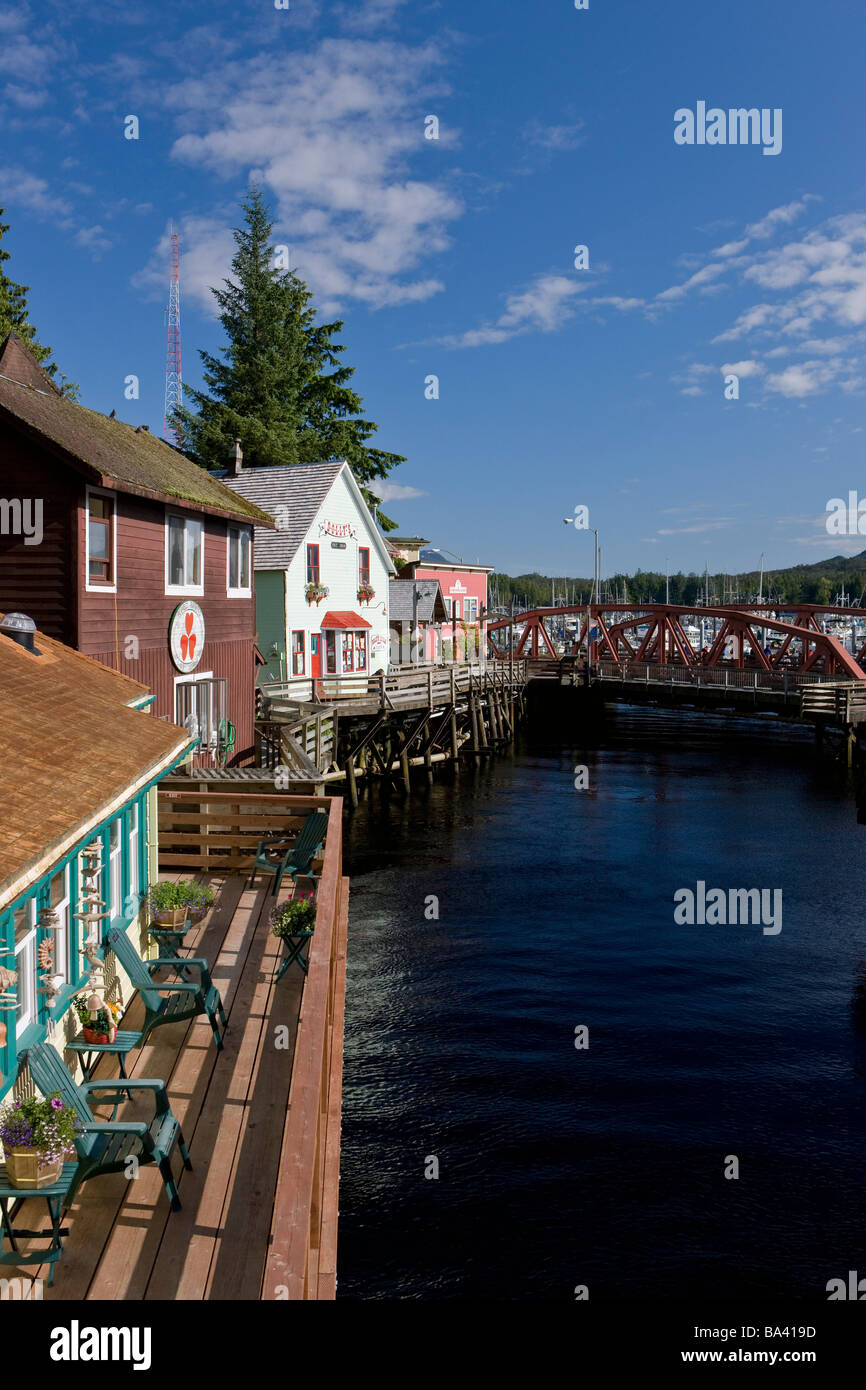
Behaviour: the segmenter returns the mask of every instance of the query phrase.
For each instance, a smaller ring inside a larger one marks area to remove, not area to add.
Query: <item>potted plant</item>
[[[304,590],[306,600],[309,604],[314,602],[318,605],[320,601],[328,596],[329,590],[327,586],[317,582],[306,583]]]
[[[357,596],[360,603],[369,603],[375,598],[375,591],[373,587],[370,583],[363,583],[358,586]]]
[[[117,1034],[117,1024],[120,1014],[120,1006],[109,1000],[103,1000],[98,994],[94,993],[88,996],[78,995],[72,1001],[72,1006],[78,1017],[85,1041],[94,1044],[104,1044],[114,1042]]]
[[[165,880],[152,884],[149,891],[149,905],[152,922],[166,926],[183,927],[188,914],[188,907],[183,884]]]
[[[200,922],[213,905],[215,900],[215,892],[211,887],[191,880],[178,882],[177,887],[183,890],[184,902],[190,922]]]
[[[316,912],[314,896],[312,892],[283,903],[272,911],[270,919],[273,935],[282,940],[302,935],[311,935],[314,929]]]
[[[33,1097],[9,1103],[0,1110],[0,1140],[4,1148],[7,1178],[12,1186],[23,1189],[36,1189],[53,1185],[59,1179],[64,1159],[75,1155],[75,1139],[82,1127],[75,1110],[64,1105],[58,1091],[46,1098]]]

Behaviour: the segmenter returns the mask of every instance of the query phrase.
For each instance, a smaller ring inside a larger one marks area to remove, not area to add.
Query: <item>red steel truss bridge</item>
[[[514,656],[560,662],[562,654],[547,629],[571,614],[580,617],[579,628],[567,638],[567,652],[586,654],[587,626],[590,632],[589,662],[600,676],[619,680],[644,676],[648,668],[686,668],[693,671],[747,671],[761,674],[761,684],[773,685],[799,677],[847,681],[866,681],[860,662],[866,660],[866,640],[853,656],[836,636],[822,630],[821,618],[866,618],[866,609],[802,603],[729,604],[721,606],[609,603],[538,608],[522,614],[490,621],[487,630],[493,655],[501,659],[508,655],[510,627],[515,629]],[[706,638],[703,646],[693,635],[703,619]]]

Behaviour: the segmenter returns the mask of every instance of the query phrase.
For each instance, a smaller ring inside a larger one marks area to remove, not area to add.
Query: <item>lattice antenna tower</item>
[[[174,412],[183,405],[181,359],[181,339],[178,235],[170,223],[170,252],[171,258],[169,296],[167,315],[167,334],[163,439],[178,447],[180,442],[170,420]]]

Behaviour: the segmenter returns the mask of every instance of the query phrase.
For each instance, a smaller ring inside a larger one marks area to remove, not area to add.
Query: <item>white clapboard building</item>
[[[374,674],[389,668],[389,578],[397,571],[347,462],[341,461],[304,465],[245,468],[237,445],[236,457],[224,480],[231,488],[275,518],[277,530],[256,529],[254,553],[258,645],[266,663],[260,674],[260,681],[284,681],[299,677],[321,679],[326,691],[328,677]]]

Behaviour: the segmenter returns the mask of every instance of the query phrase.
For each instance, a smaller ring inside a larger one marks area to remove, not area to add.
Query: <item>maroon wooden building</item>
[[[65,398],[16,336],[10,335],[0,349],[0,611],[19,610],[33,619],[41,631],[146,685],[154,695],[154,715],[189,727],[201,739],[196,765],[239,764],[253,760],[256,661],[253,526],[274,527],[273,519],[147,430],[89,410]]]

